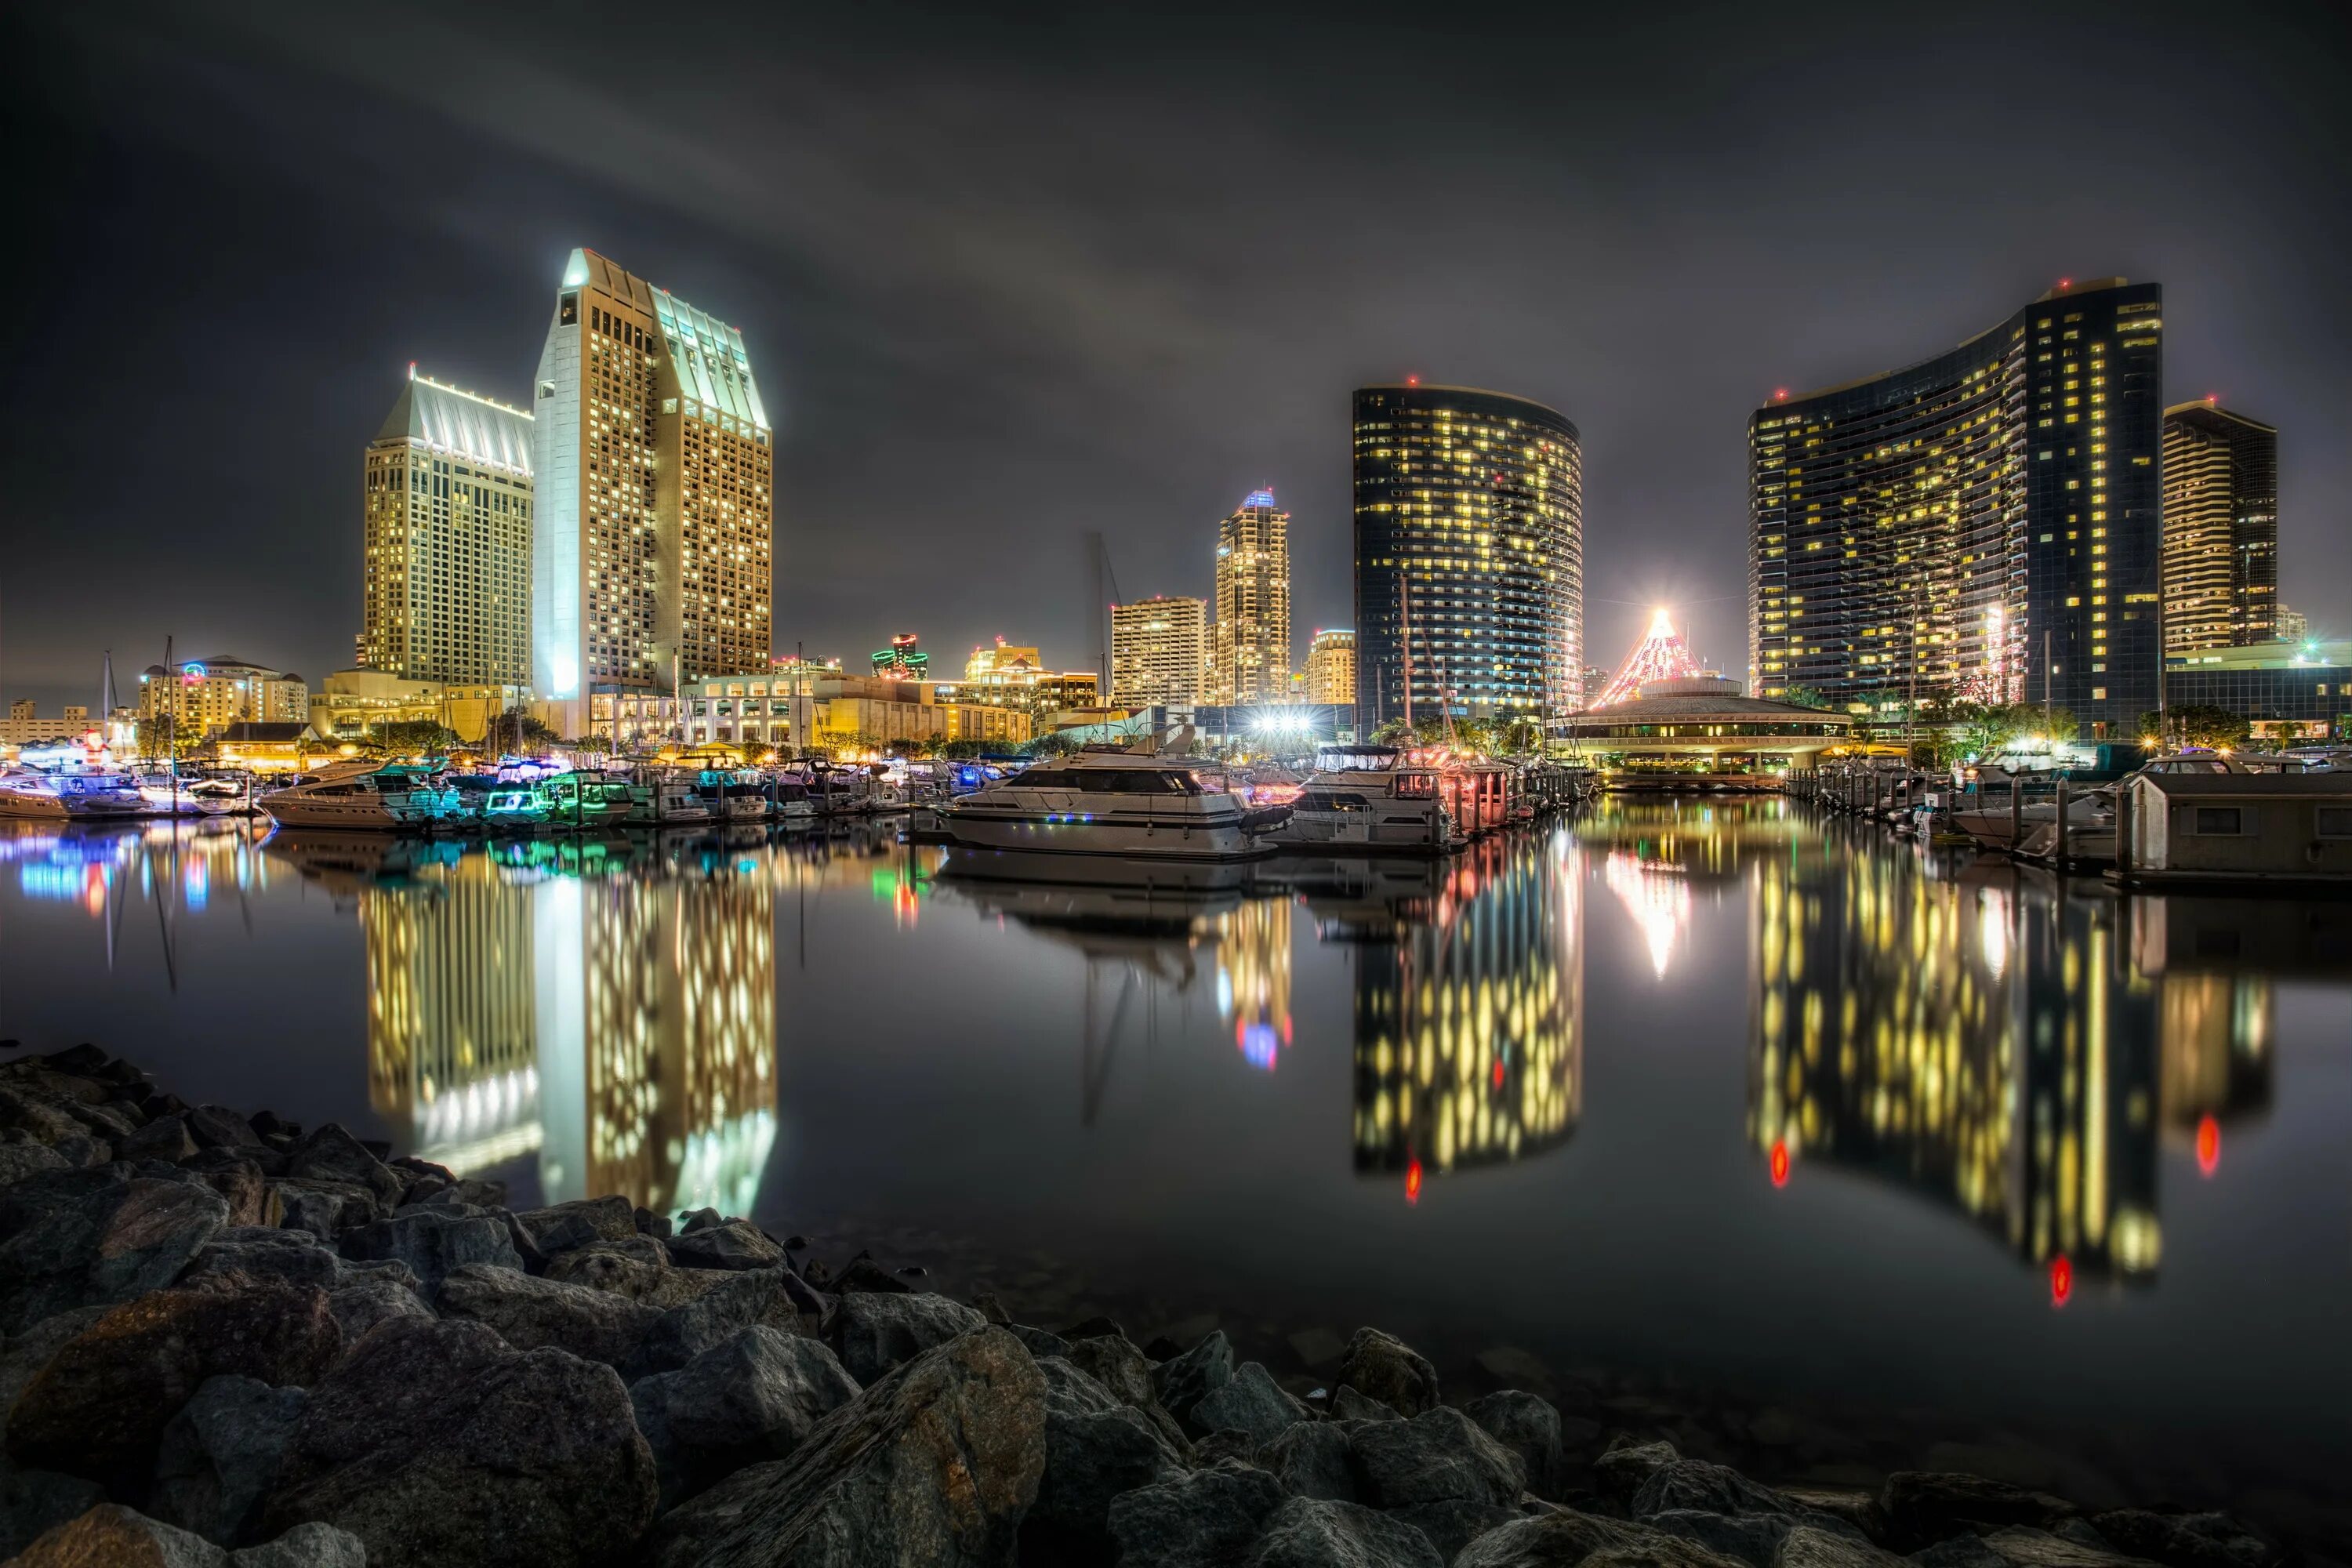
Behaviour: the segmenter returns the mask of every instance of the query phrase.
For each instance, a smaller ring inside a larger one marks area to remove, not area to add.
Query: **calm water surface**
[[[1516,1346],[1553,1363],[1662,1369],[1759,1390],[1836,1390],[1931,1414],[2137,1432],[2151,1442],[2325,1472],[2352,1452],[2352,903],[2118,897],[1860,837],[1777,803],[1615,805],[1448,863],[1282,860],[1195,889],[976,879],[874,834],[850,839],[668,837],[488,850],[202,825],[68,836],[14,827],[0,844],[0,1031],[47,1049],[89,1038],[135,1058],[184,1097],[365,1128],[459,1170],[507,1178],[519,1204],[623,1190],[649,1205],[752,1213],[775,1230],[866,1238],[887,1259],[926,1259],[947,1289],[996,1288],[1023,1317],[1114,1304],[1139,1337],[1205,1310],[1244,1314],[1271,1335],[1375,1321],[1432,1343]]]

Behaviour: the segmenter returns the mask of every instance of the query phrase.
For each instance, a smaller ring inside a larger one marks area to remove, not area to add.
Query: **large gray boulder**
[[[1769,1558],[1728,1549],[1743,1542],[1735,1538],[1716,1548],[1725,1555],[1740,1557],[1760,1568],[1904,1568],[1903,1560],[1875,1545],[1851,1526],[1816,1515],[1811,1522],[1790,1522]],[[1768,1531],[1773,1522],[1788,1522],[1774,1516],[1717,1516],[1687,1514],[1661,1516],[1654,1522],[1664,1525],[1668,1519],[1700,1520],[1713,1518],[1722,1526],[1760,1525]]]
[[[823,1342],[755,1324],[674,1371],[643,1378],[629,1390],[638,1426],[652,1449],[659,1472],[662,1508],[667,1509],[744,1465],[788,1457],[824,1416],[857,1397],[860,1390]]]
[[[45,1531],[70,1521],[106,1500],[104,1488],[96,1481],[51,1470],[20,1468],[0,1458],[0,1563],[14,1559]]]
[[[252,1377],[226,1373],[207,1379],[163,1429],[148,1509],[152,1516],[227,1547],[250,1539],[258,1523],[262,1504],[308,1395],[301,1387],[275,1387]]]
[[[122,1165],[37,1172],[0,1192],[0,1331],[15,1335],[56,1312],[130,1300],[169,1283],[228,1218],[228,1204],[208,1187],[193,1181],[132,1178]]]
[[[1449,1564],[1472,1541],[1523,1516],[1517,1509],[1473,1498],[1455,1497],[1438,1500],[1388,1510],[1388,1516],[1416,1527]]]
[[[278,1386],[308,1385],[323,1373],[341,1352],[343,1340],[321,1290],[269,1280],[248,1280],[229,1288],[162,1289],[109,1311],[59,1349],[20,1394],[8,1416],[7,1445],[16,1461],[105,1479],[126,1469],[142,1474],[152,1467],[165,1426],[207,1379],[223,1374],[243,1375]]]
[[[1637,1523],[1559,1509],[1497,1526],[1474,1539],[1454,1560],[1452,1568],[1578,1568],[1589,1561],[1597,1568],[1743,1568],[1738,1561],[1717,1554],[1704,1546]]]
[[[578,1200],[515,1214],[515,1219],[541,1254],[550,1257],[600,1242],[632,1242],[637,1239],[634,1205],[625,1196],[610,1195],[601,1198]]]
[[[1179,1423],[1184,1423],[1199,1402],[1232,1382],[1235,1370],[1234,1353],[1229,1341],[1221,1330],[1210,1332],[1191,1349],[1160,1363],[1154,1373],[1155,1391],[1160,1406]]]
[[[983,1326],[984,1321],[976,1310],[943,1296],[929,1293],[901,1295],[861,1292],[837,1298],[824,1331],[843,1366],[863,1385],[872,1384],[900,1364],[930,1349]]]
[[[1418,1415],[1439,1405],[1438,1376],[1429,1362],[1397,1338],[1370,1327],[1359,1329],[1345,1348],[1338,1373],[1338,1379],[1365,1395],[1387,1405],[1407,1417]]]
[[[299,1180],[274,1179],[268,1183],[268,1193],[278,1205],[279,1226],[309,1233],[326,1246],[334,1246],[343,1232],[381,1217],[381,1209],[370,1189],[360,1184],[320,1178]]]
[[[1801,1510],[1786,1496],[1751,1481],[1728,1467],[1686,1458],[1678,1458],[1654,1470],[1633,1496],[1629,1510],[1639,1520],[1671,1510],[1692,1510],[1727,1515],[1756,1514],[1794,1515]]]
[[[1240,1431],[1246,1434],[1254,1446],[1269,1440],[1289,1426],[1313,1418],[1307,1408],[1282,1389],[1261,1363],[1252,1362],[1241,1365],[1229,1382],[1194,1403],[1187,1419],[1188,1429],[1197,1436],[1218,1431]]]
[[[1334,1501],[1356,1502],[1357,1495],[1350,1427],[1349,1423],[1307,1421],[1286,1428],[1258,1449],[1257,1465],[1274,1474],[1289,1495]]]
[[[28,1177],[47,1171],[71,1168],[84,1163],[68,1155],[17,1129],[0,1131],[0,1188],[11,1185]],[[94,1163],[103,1161],[105,1154],[90,1140],[83,1139]]]
[[[373,1330],[310,1394],[268,1500],[264,1525],[274,1531],[313,1520],[333,1524],[365,1542],[371,1568],[464,1568],[492,1563],[564,1568],[600,1563],[627,1552],[653,1516],[657,1492],[653,1458],[635,1428],[627,1393],[613,1368],[548,1348],[517,1352],[480,1323],[394,1320]]]
[[[1637,1444],[1621,1436],[1591,1465],[1598,1494],[1621,1507],[1628,1507],[1645,1483],[1657,1472],[1682,1458],[1672,1444],[1662,1441]]]
[[[403,1178],[340,1126],[330,1122],[310,1132],[289,1153],[284,1176],[293,1180],[320,1180],[340,1182],[364,1188],[379,1207],[389,1208],[400,1204],[407,1186]]]
[[[646,1559],[660,1568],[845,1568],[857,1564],[922,1563],[931,1568],[998,1568],[1011,1560],[1019,1523],[1035,1500],[1045,1466],[1046,1380],[1024,1348],[1004,1330],[984,1326],[921,1354],[822,1422],[788,1458],[743,1469],[664,1517]]]
[[[476,1263],[457,1267],[443,1279],[436,1301],[443,1318],[484,1322],[517,1351],[550,1347],[621,1368],[635,1365],[641,1342],[662,1316],[659,1309],[586,1287],[534,1277],[513,1269]]]
[[[1064,1358],[1049,1357],[1036,1361],[1046,1383],[1044,1471],[1035,1501],[1020,1529],[1022,1560],[1044,1563],[1108,1561],[1111,1548],[1107,1519],[1113,1500],[1125,1492],[1180,1477],[1186,1469],[1183,1454],[1145,1415]]]
[[[1260,1469],[1228,1462],[1129,1491],[1112,1500],[1107,1527],[1117,1546],[1118,1568],[1223,1568],[1246,1559],[1268,1521],[1286,1500],[1276,1479]]]
[[[678,1307],[729,1284],[730,1276],[724,1271],[670,1268],[661,1241],[643,1235],[633,1241],[593,1243],[556,1253],[548,1258],[543,1273],[548,1279],[585,1286],[666,1310]]]
[[[782,1268],[712,1274],[716,1282],[709,1289],[666,1310],[647,1332],[641,1346],[635,1374],[677,1370],[705,1352],[729,1341],[746,1327],[767,1326],[787,1332],[806,1332],[817,1321],[803,1304],[807,1289]]]
[[[417,1282],[413,1273],[398,1261],[356,1262],[345,1258],[306,1229],[232,1226],[220,1230],[201,1248],[182,1279],[190,1282],[207,1276],[237,1274],[278,1279],[291,1283],[314,1285],[331,1291],[361,1282],[380,1281],[415,1289]]]
[[[1887,1533],[1887,1544],[1900,1552],[1916,1551],[1964,1531],[1984,1534],[2011,1525],[2046,1528],[2080,1511],[2065,1500],[1973,1475],[1952,1472],[1897,1472],[1889,1476],[1881,1491],[1880,1504]]]
[[[2236,1520],[2219,1512],[2165,1514],[2133,1508],[2097,1514],[2091,1522],[2119,1551],[2164,1564],[2168,1568],[2265,1568],[2279,1557],[2277,1550]]]
[[[363,1279],[328,1292],[329,1309],[341,1328],[347,1346],[383,1321],[395,1318],[431,1319],[436,1315],[411,1286],[385,1278]]]
[[[341,1236],[340,1244],[345,1257],[359,1260],[390,1260],[405,1264],[429,1299],[451,1272],[468,1264],[482,1264],[520,1271],[522,1265],[503,1219],[490,1215],[461,1215],[423,1207],[358,1226]]]
[[[740,1270],[775,1268],[783,1263],[783,1249],[747,1220],[732,1220],[671,1237],[666,1244],[673,1261],[681,1267]]]
[[[1525,1468],[1518,1456],[1495,1440],[1460,1411],[1442,1405],[1403,1422],[1359,1424],[1350,1434],[1360,1500],[1384,1510],[1453,1500],[1515,1506],[1525,1486]]]
[[[228,1552],[197,1535],[112,1503],[101,1503],[44,1533],[10,1568],[367,1568],[367,1552],[357,1538],[322,1524],[300,1525],[266,1544]]]
[[[1484,1395],[1463,1405],[1464,1414],[1496,1440],[1519,1456],[1525,1469],[1527,1489],[1540,1499],[1558,1498],[1563,1482],[1559,1414],[1552,1405],[1534,1394],[1513,1389]]]
[[[1421,1530],[1404,1521],[1346,1501],[1292,1497],[1269,1518],[1248,1563],[1251,1568],[1444,1568],[1447,1560]]]

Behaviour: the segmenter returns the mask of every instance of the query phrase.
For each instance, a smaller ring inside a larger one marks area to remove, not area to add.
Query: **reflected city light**
[[[1677,936],[1689,921],[1691,909],[1690,890],[1675,866],[1647,860],[1624,851],[1611,850],[1603,862],[1603,880],[1632,917],[1648,952],[1654,974],[1661,981],[1667,975]]]

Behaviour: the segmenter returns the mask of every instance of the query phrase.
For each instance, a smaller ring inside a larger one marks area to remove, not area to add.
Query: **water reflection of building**
[[[1292,964],[1292,903],[1281,899],[1257,898],[1215,918],[1218,1003],[1221,1016],[1232,1026],[1235,1047],[1253,1066],[1270,1071],[1294,1042],[1290,996]]]
[[[1417,1198],[1423,1174],[1518,1159],[1565,1142],[1580,1117],[1582,1090],[1581,851],[1564,831],[1546,837],[1517,836],[1479,846],[1455,864],[1434,922],[1397,926],[1393,942],[1361,945],[1356,957],[1356,1047],[1355,1162],[1359,1172],[1403,1173],[1408,1198]]]
[[[369,973],[371,1084],[373,1102],[422,1157],[471,1173],[535,1152],[545,1202],[618,1192],[653,1209],[750,1212],[774,1135],[773,889],[716,848],[611,867],[605,875],[581,876],[572,865],[510,865],[496,854],[470,853],[361,894]]]
[[[1738,803],[1679,799],[1658,801],[1619,797],[1577,820],[1579,841],[1601,857],[1601,880],[1632,920],[1658,981],[1665,979],[1690,923],[1697,891],[1709,889],[1719,895],[1737,884],[1743,862],[1785,847],[1789,826],[1780,802]]]
[[[2053,1293],[2063,1301],[2081,1270],[2145,1278],[2161,1260],[2156,1159],[2160,1122],[2195,1127],[2214,1110],[2267,1098],[2268,983],[2252,978],[2198,982],[2145,973],[2118,928],[2128,904],[2066,900],[2026,884],[1936,882],[1913,859],[1832,843],[1818,859],[1763,859],[1753,885],[1751,1136],[1777,1183],[1801,1159],[1821,1159],[1904,1184],[1959,1209],[2023,1258],[2049,1268]]]

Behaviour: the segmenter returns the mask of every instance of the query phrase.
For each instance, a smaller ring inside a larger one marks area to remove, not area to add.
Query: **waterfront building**
[[[1019,709],[1038,721],[1065,710],[1093,709],[1100,704],[1099,679],[1095,671],[1055,671],[1045,668],[1040,649],[1034,646],[1009,645],[1000,637],[993,645],[975,647],[967,661],[962,681],[937,685],[938,700]]]
[[[1160,705],[1184,706],[1206,697],[1208,637],[1205,602],[1193,597],[1154,595],[1141,601],[1110,606],[1111,704],[1135,708]]]
[[[19,745],[56,741],[79,741],[93,728],[88,705],[64,705],[59,717],[46,719],[37,717],[37,704],[28,699],[11,701],[7,719],[0,721],[0,744]]]
[[[363,605],[357,653],[360,667],[407,680],[521,687],[530,680],[530,578],[532,539],[531,419],[530,414],[417,375],[413,366],[392,409],[365,452],[363,462]]]
[[[2273,636],[2276,640],[2295,643],[2305,641],[2309,635],[2309,624],[2307,616],[2281,603],[2276,605]]]
[[[1357,740],[1354,705],[1350,702],[1325,704],[1293,703],[1239,706],[1199,704],[1183,710],[1178,722],[1190,723],[1199,742],[1219,752],[1240,749],[1256,753],[1299,757],[1312,752],[1319,745]],[[1146,710],[1170,720],[1165,710]]]
[[[370,668],[333,671],[310,697],[309,721],[313,731],[323,739],[357,741],[385,725],[426,722],[437,723],[468,744],[484,742],[497,721],[525,703],[530,689],[522,684],[473,684],[407,679],[388,671]]]
[[[2167,702],[2175,709],[2194,705],[2218,707],[2249,719],[2257,739],[2286,739],[2352,735],[2352,640],[2293,644],[2273,641],[2244,647],[2200,650],[2169,657],[2165,679]]]
[[[306,766],[319,747],[309,723],[295,721],[264,722],[239,721],[226,726],[212,745],[212,761],[223,766],[257,773],[294,772]]]
[[[2098,737],[2128,735],[2156,699],[2161,667],[2157,636],[2161,509],[2161,288],[2109,279],[2057,288],[1955,349],[1903,369],[1813,393],[1780,396],[1750,416],[1749,689],[1766,699],[1804,690],[1857,715],[1884,721],[1931,699],[2051,702],[2073,711]]]
[[[890,677],[845,676],[836,668],[817,678],[802,679],[796,700],[806,716],[798,732],[793,725],[794,685],[789,675],[745,674],[710,678],[683,685],[684,740],[688,745],[727,743],[759,751],[810,748],[835,750],[858,742],[975,741],[1009,749],[1027,742],[1036,731],[1030,713],[1003,705],[955,700],[952,685]]]
[[[646,739],[645,694],[667,691],[677,681],[764,667],[772,656],[772,430],[740,332],[584,248],[571,253],[536,376],[533,429],[532,685],[548,721],[562,735],[605,739],[622,747]]]
[[[242,721],[308,723],[310,693],[300,675],[269,668],[227,655],[150,667],[140,676],[139,711],[142,724],[176,717],[184,735],[216,736],[230,724]]]
[[[2218,405],[2210,399],[2170,407],[2163,416],[2163,648],[2168,655],[2249,645],[2270,640],[2276,628],[2278,525],[2277,435],[2274,427]]]
[[[1353,510],[1359,722],[1369,730],[1392,720],[1552,718],[1576,707],[1583,658],[1581,470],[1578,429],[1557,411],[1522,398],[1473,389],[1409,384],[1359,388],[1353,396]]]
[[[1314,704],[1354,704],[1357,683],[1356,637],[1352,629],[1318,629],[1314,635],[1307,658],[1305,701]]]
[[[1271,489],[1252,491],[1220,524],[1214,556],[1214,620],[1211,628],[1209,700],[1223,704],[1249,705],[1288,700],[1291,682],[1289,514],[1279,509]]]
[[[1857,721],[1850,714],[1741,696],[1739,683],[1717,675],[1649,681],[1633,698],[1570,716],[1564,733],[1572,749],[1603,764],[1631,772],[1767,773],[1811,765],[1822,751],[1846,744]]]

